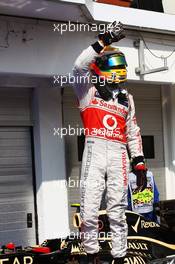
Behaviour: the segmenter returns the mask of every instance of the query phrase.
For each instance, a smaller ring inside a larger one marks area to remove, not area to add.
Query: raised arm
[[[74,89],[77,96],[79,100],[82,99],[87,92],[91,85],[90,84],[90,65],[101,52],[103,52],[103,49],[107,46],[114,42],[116,42],[125,37],[124,32],[123,25],[119,22],[118,24],[115,20],[114,22],[109,25],[108,24],[108,29],[105,33],[99,34],[98,39],[99,37],[99,40],[90,46],[81,53],[76,60],[74,64],[73,70],[73,74],[75,78],[76,81],[74,85]]]

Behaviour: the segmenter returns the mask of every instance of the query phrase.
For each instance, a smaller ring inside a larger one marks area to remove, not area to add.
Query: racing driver
[[[133,98],[126,89],[125,84],[127,77],[127,65],[124,54],[116,48],[110,46],[110,44],[124,38],[124,32],[122,24],[115,21],[110,25],[105,33],[99,35],[99,40],[90,46],[81,53],[75,62],[73,71],[77,81],[74,86],[84,127],[86,137],[81,172],[81,200],[80,215],[82,222],[81,228],[83,244],[87,255],[87,263],[100,263],[98,237],[98,212],[100,205],[103,189],[101,186],[107,174],[107,190],[106,194],[107,204],[107,212],[110,224],[112,247],[111,253],[113,258],[112,263],[123,264],[127,249],[127,225],[125,215],[125,211],[127,204],[127,197],[129,162],[127,148],[130,154],[137,178],[137,188],[142,191],[146,186],[146,170],[142,148],[142,142],[139,128],[136,121]]]

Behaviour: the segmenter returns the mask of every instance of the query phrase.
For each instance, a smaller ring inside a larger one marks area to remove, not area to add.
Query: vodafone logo
[[[117,126],[117,121],[115,117],[111,115],[105,115],[103,119],[103,123],[106,129],[107,128],[109,130],[114,130]]]

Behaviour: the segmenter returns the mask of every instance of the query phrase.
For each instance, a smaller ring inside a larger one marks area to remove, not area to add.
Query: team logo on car
[[[105,115],[103,119],[103,123],[106,129],[108,130],[112,130],[116,129],[117,125],[117,121],[115,117],[111,115]]]

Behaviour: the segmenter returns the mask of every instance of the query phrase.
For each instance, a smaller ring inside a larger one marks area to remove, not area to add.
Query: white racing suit
[[[107,174],[107,212],[109,219],[112,236],[112,249],[111,254],[116,258],[125,256],[127,248],[127,225],[125,215],[125,211],[127,204],[127,191],[128,179],[129,161],[126,147],[128,146],[131,157],[143,156],[142,147],[142,142],[140,134],[140,130],[136,123],[134,103],[132,96],[128,93],[128,104],[124,105],[118,102],[118,98],[105,101],[100,97],[94,85],[89,80],[90,73],[89,70],[89,65],[98,55],[91,46],[82,52],[75,62],[74,69],[74,76],[76,80],[74,87],[75,92],[77,96],[82,119],[85,130],[86,138],[82,164],[81,179],[81,201],[80,214],[82,222],[81,227],[83,242],[86,252],[92,254],[99,251],[98,238],[98,212],[104,187],[105,174]],[[82,79],[78,77],[86,77]]]

